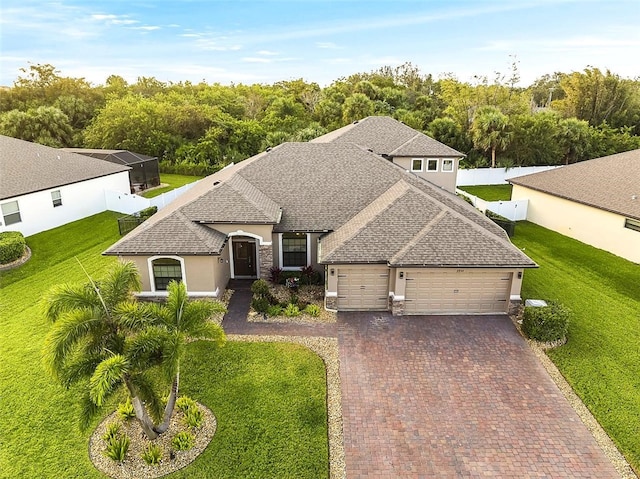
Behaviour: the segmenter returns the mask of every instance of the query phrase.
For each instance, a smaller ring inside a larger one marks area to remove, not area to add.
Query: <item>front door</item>
[[[234,277],[256,277],[256,258],[255,243],[246,241],[233,241],[233,250],[234,272]]]

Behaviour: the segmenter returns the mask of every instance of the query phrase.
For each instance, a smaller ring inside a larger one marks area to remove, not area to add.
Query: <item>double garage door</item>
[[[406,269],[406,279],[405,302],[404,314],[467,314],[490,313],[506,313],[508,307],[513,273],[493,270],[456,270],[452,269],[432,270]]]

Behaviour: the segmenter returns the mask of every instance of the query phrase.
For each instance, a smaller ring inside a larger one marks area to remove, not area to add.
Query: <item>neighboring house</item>
[[[64,148],[63,151],[67,151],[125,166],[132,168],[129,170],[130,192],[136,193],[160,185],[160,178],[158,158],[135,153],[125,150],[90,149],[76,148]]]
[[[114,191],[128,194],[129,190],[128,167],[99,160],[25,141],[0,135],[0,208],[2,215],[0,219],[0,231],[19,231],[28,236],[107,210],[105,191]]]
[[[512,200],[528,199],[527,220],[580,241],[605,250],[634,262],[640,263],[640,149],[577,163],[556,169],[508,180],[513,185]]]
[[[371,116],[312,140],[311,143],[355,143],[397,164],[403,168],[453,193],[456,187],[456,179],[459,162],[465,155],[390,117],[378,116]]]
[[[164,296],[169,280],[183,280],[191,296],[220,297],[230,278],[268,278],[272,266],[294,271],[310,265],[325,276],[326,308],[341,310],[391,310],[395,314],[504,313],[508,310],[510,301],[519,299],[523,270],[537,265],[511,243],[503,230],[464,201],[374,153],[353,143],[286,143],[210,175],[104,252],[135,262],[142,276],[143,296]]]

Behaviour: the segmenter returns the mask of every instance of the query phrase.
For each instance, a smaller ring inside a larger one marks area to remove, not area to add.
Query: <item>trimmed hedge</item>
[[[543,342],[551,342],[563,339],[566,335],[569,321],[570,311],[561,304],[554,302],[550,302],[546,307],[525,307],[522,324],[522,329],[526,336],[532,339]]]
[[[0,264],[7,264],[17,260],[24,255],[26,247],[26,242],[22,233],[10,231],[0,233]]]

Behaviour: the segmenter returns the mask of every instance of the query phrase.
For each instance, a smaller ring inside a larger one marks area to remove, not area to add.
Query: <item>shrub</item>
[[[282,312],[283,308],[279,305],[273,305],[268,308],[267,313],[268,316],[278,316],[283,313]]]
[[[176,407],[182,412],[186,414],[190,409],[197,409],[197,405],[195,401],[189,397],[187,396],[180,396],[176,401]]]
[[[156,444],[149,444],[144,450],[141,456],[147,465],[159,465],[162,457],[162,449]]]
[[[493,220],[496,220],[506,222],[510,222],[511,220],[494,212],[487,209],[484,214],[489,218]]]
[[[135,418],[135,411],[132,405],[130,398],[128,398],[124,403],[120,403],[117,409],[117,413],[120,418],[125,421],[131,420],[131,419]]]
[[[264,298],[270,295],[269,284],[264,280],[260,279],[253,282],[251,288],[252,293],[260,298]]]
[[[289,303],[286,307],[283,312],[285,316],[290,317],[295,317],[299,315],[300,311],[297,305],[295,304]]]
[[[266,313],[271,305],[268,299],[266,298],[255,298],[253,299],[252,300],[251,305],[256,312],[262,313]]]
[[[185,413],[184,419],[184,423],[187,427],[192,428],[197,428],[201,427],[204,420],[204,415],[201,409],[196,406],[188,409]]]
[[[151,206],[140,211],[136,214],[142,219],[146,219],[145,220],[149,218],[156,213],[158,209],[157,206]]]
[[[318,317],[321,311],[321,309],[318,305],[314,304],[310,304],[304,309],[304,313],[305,313],[313,317]]]
[[[23,233],[10,231],[0,233],[0,264],[7,264],[19,259],[24,255],[26,247],[26,242]]]
[[[315,272],[310,264],[301,269],[301,284],[308,285],[312,284],[313,277]]]
[[[473,201],[468,196],[458,193],[456,193],[456,195],[471,205],[474,206]]]
[[[526,336],[532,339],[543,342],[550,342],[562,339],[566,336],[570,311],[560,304],[555,302],[550,302],[546,307],[525,307],[523,316],[522,329]]]
[[[190,449],[194,446],[195,442],[194,436],[191,432],[183,431],[176,434],[172,440],[172,446],[175,450],[180,451],[185,451]]]
[[[121,430],[121,426],[119,422],[109,422],[102,437],[105,442],[109,443],[116,439],[119,435]]]
[[[115,461],[120,462],[124,461],[127,452],[129,447],[130,441],[128,435],[123,435],[118,437],[113,438],[108,444],[104,454]]]
[[[281,280],[282,272],[283,272],[282,268],[275,266],[274,266],[270,268],[270,270],[269,281],[273,284],[279,284]]]

